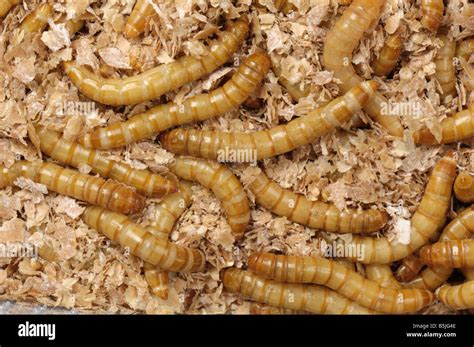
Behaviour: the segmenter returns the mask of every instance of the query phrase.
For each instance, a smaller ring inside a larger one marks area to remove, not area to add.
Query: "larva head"
[[[269,71],[271,64],[271,62],[269,57],[267,53],[261,52],[256,52],[250,56],[245,60],[244,64],[251,68],[255,71],[259,71],[262,76],[267,75],[265,74]]]
[[[241,281],[243,273],[243,271],[239,269],[235,268],[227,268],[220,271],[220,277],[222,281],[225,288],[233,292],[238,292],[241,285]]]
[[[437,163],[434,169],[438,172],[442,173],[449,177],[451,183],[453,183],[455,179],[456,175],[456,165],[455,156],[454,152],[449,151],[438,163]]]
[[[421,248],[419,253],[420,255],[420,261],[424,264],[432,264],[432,246],[430,245],[428,245]]]
[[[463,170],[456,178],[454,185],[454,191],[457,198],[461,201],[465,202],[469,202],[469,197],[473,196],[474,188],[474,178],[468,173],[464,171]]]
[[[349,92],[354,91],[354,94],[359,102],[359,104],[363,106],[369,100],[374,96],[380,85],[376,81],[371,80],[362,82],[359,86],[358,85]],[[360,87],[361,90],[356,89]]]
[[[247,16],[243,15],[241,17],[234,21],[230,21],[226,23],[226,29],[236,37],[238,41],[243,41],[246,36],[248,35],[249,29],[249,20]]]
[[[187,132],[182,129],[175,129],[169,132],[160,134],[160,142],[163,147],[164,148],[169,151],[176,154],[184,154],[188,151],[186,151],[187,136]]]
[[[107,207],[112,211],[121,213],[126,214],[134,214],[139,212],[144,209],[145,203],[145,197],[137,193],[130,188],[124,185],[119,184],[112,194]]]
[[[257,252],[251,254],[248,258],[248,269],[256,273],[260,273],[264,270],[263,268],[271,267],[272,259],[267,259],[267,253]]]

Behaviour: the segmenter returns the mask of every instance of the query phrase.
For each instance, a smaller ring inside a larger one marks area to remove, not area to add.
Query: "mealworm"
[[[151,3],[152,0],[137,0],[135,5],[128,19],[124,31],[124,36],[130,39],[137,37],[144,32],[147,23],[150,18],[155,12],[153,7]]]
[[[40,5],[24,19],[20,26],[20,30],[21,30],[27,33],[33,33],[40,32],[44,30],[48,24],[48,19],[51,18],[54,12],[53,8],[50,4],[47,3]]]
[[[451,153],[441,159],[435,166],[430,177],[423,197],[417,210],[411,218],[410,244],[390,243],[387,237],[376,238],[353,235],[352,241],[344,244],[345,248],[358,249],[363,250],[362,254],[347,254],[347,258],[353,261],[359,261],[365,264],[387,264],[404,258],[411,254],[426,244],[437,235],[437,231],[441,228],[444,222],[446,213],[450,207],[452,186],[456,173],[456,164]]]
[[[469,203],[474,201],[474,179],[467,171],[461,171],[456,178],[454,185],[454,193],[456,198],[461,201],[465,203]]]
[[[403,259],[401,264],[396,272],[398,278],[403,282],[409,282],[413,280],[418,276],[424,265],[418,256],[413,254]]]
[[[162,176],[151,172],[147,170],[134,169],[126,164],[107,159],[98,152],[67,140],[58,132],[50,130],[37,124],[35,128],[40,141],[40,145],[41,151],[58,161],[64,164],[76,167],[86,164],[91,168],[92,172],[96,173],[104,177],[110,178],[119,182],[135,187],[138,192],[146,196],[160,196],[169,194],[177,190],[177,183]]]
[[[6,16],[11,9],[15,6],[20,3],[20,0],[2,0],[4,1],[0,2],[0,18],[2,18]]]
[[[138,75],[121,79],[105,78],[98,76],[83,66],[80,66],[73,62],[64,62],[65,71],[75,86],[87,97],[103,104],[115,106],[126,105],[132,105],[151,100],[211,73],[230,59],[244,40],[248,32],[248,21],[243,17],[230,24],[227,31],[222,34],[221,38],[212,44],[207,55],[199,59],[191,56],[180,58],[171,63],[161,65]]]
[[[186,180],[194,181],[211,190],[221,202],[223,208],[226,214],[228,223],[230,226],[235,237],[239,238],[243,236],[250,218],[250,209],[248,199],[240,182],[231,171],[224,166],[212,161],[208,161],[190,157],[178,157],[173,163],[169,165],[169,169],[178,176]]]
[[[455,268],[474,267],[474,240],[468,239],[464,239],[462,240],[447,240],[435,243],[431,245],[421,248],[420,253],[421,261],[425,264],[449,268]]]
[[[412,134],[415,144],[425,144],[429,145],[438,144],[446,144],[464,140],[474,136],[474,104],[470,104],[468,108],[457,113],[454,116],[446,118],[441,121],[441,139],[438,141],[428,128],[424,128]]]
[[[383,264],[370,264],[365,267],[366,275],[368,279],[378,283],[381,287],[395,289],[401,289],[402,287],[401,285],[393,275],[392,271],[389,265]]]
[[[146,230],[156,236],[166,240],[171,232],[176,221],[179,217],[190,204],[192,196],[191,183],[186,181],[181,181],[179,184],[179,191],[173,194],[164,197],[158,206],[154,215],[152,223]],[[159,297],[165,300],[168,298],[168,287],[169,279],[168,272],[155,267],[152,264],[144,262],[144,275],[153,293]]]
[[[117,213],[111,212],[97,206],[91,206],[86,208],[82,216],[85,223],[90,227],[104,234],[113,241],[130,250],[130,253],[151,264],[165,270],[177,272],[198,272],[203,270],[205,265],[205,260],[204,255],[201,251],[177,245],[155,236],[139,225],[132,222],[127,216]]]
[[[455,66],[454,61],[456,49],[456,41],[450,41],[446,35],[442,35],[438,37],[442,42],[442,47],[438,49],[438,51],[435,57],[434,61],[436,65],[436,71],[435,76],[441,87],[442,93],[443,98],[450,96],[454,97],[456,92],[455,71]]]
[[[456,57],[459,59],[464,59],[465,61],[469,61],[471,55],[474,54],[474,38],[469,38],[471,39],[465,39],[462,41],[457,43],[456,50]]]
[[[251,133],[231,133],[212,131],[205,131],[194,129],[177,129],[162,135],[160,139],[163,146],[168,150],[177,154],[185,154],[223,161],[227,161],[228,153],[247,153],[247,158],[240,158],[249,161],[259,160],[282,154],[309,143],[321,136],[328,133],[350,119],[353,114],[361,109],[363,104],[367,102],[373,95],[379,84],[373,81],[366,81],[355,87],[343,96],[332,101],[324,107],[315,110],[305,116],[295,119],[284,125],[277,126],[269,130],[259,131]]]
[[[331,204],[309,200],[301,194],[296,194],[289,190],[281,188],[278,184],[271,180],[262,172],[257,175],[252,177],[252,181],[249,186],[250,189],[255,196],[256,203],[278,215],[283,216],[292,221],[312,228],[339,233],[350,233],[373,232],[378,230],[386,223],[388,216],[385,212],[373,209],[365,210],[359,210],[349,209],[343,212]]]
[[[131,117],[128,121],[114,124],[107,127],[98,129],[80,139],[81,143],[87,147],[102,148],[109,148],[123,146],[132,142],[148,138],[166,129],[186,123],[206,120],[232,110],[246,100],[251,93],[257,88],[269,69],[270,61],[267,55],[263,53],[255,53],[243,62],[230,80],[221,87],[207,94],[200,94],[189,98],[181,104],[171,103],[154,107],[144,113]]]
[[[370,280],[334,261],[318,257],[277,255],[270,253],[253,253],[248,260],[249,269],[258,275],[278,281],[294,283],[307,283],[323,285],[334,290],[361,305],[375,311],[390,313],[398,313],[415,312],[430,304],[435,297],[431,292],[421,289],[396,289],[386,288],[375,282]]]
[[[250,272],[235,268],[228,268],[222,271],[222,279],[224,287],[232,292],[238,293],[255,301],[279,308],[305,311],[314,313],[327,314],[373,314],[373,311],[359,305],[336,292],[328,289],[322,286],[284,283],[266,279]]]
[[[432,32],[436,32],[442,21],[443,17],[444,8],[444,4],[443,0],[421,0],[421,5],[422,15],[421,22],[422,26]]]
[[[117,183],[113,181],[106,181],[102,178],[80,173],[74,170],[66,169],[54,164],[37,162],[32,163],[25,161],[18,161],[9,168],[2,167],[2,172],[0,179],[0,187],[4,187],[8,185],[13,185],[17,177],[22,176],[28,178],[37,183],[43,184],[50,190],[60,194],[68,196],[115,211],[127,214],[133,214],[142,210],[145,203],[144,197],[140,195],[125,185]]]
[[[379,53],[379,57],[372,62],[372,68],[376,76],[388,76],[393,70],[397,64],[399,59],[402,52],[403,44],[403,39],[400,33],[396,32],[388,37]]]
[[[468,281],[460,285],[450,286],[452,285],[446,285],[438,289],[436,293],[437,297],[442,303],[451,308],[457,310],[465,309],[474,308],[474,281]]]
[[[324,46],[323,55],[323,62],[325,67],[333,72],[335,77],[343,83],[339,86],[343,94],[364,80],[357,75],[351,62],[353,53],[360,40],[366,31],[377,23],[382,8],[386,0],[354,0],[337,21],[333,27],[327,34]],[[403,128],[398,118],[394,115],[384,114],[384,107],[390,103],[382,94],[378,93],[365,104],[364,109],[374,121],[382,125],[388,132],[391,136],[403,137]]]

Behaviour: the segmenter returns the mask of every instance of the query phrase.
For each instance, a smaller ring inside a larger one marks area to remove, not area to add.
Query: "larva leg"
[[[46,3],[41,5],[40,5],[31,13],[24,19],[20,26],[20,30],[21,30],[27,33],[33,33],[40,32],[44,30],[48,24],[48,19],[50,19],[54,12],[53,8],[50,4]]]
[[[450,286],[452,285],[446,285],[440,288],[436,292],[437,298],[444,304],[449,307],[456,310],[460,310],[465,309],[474,308],[474,281],[468,281],[460,285]]]
[[[199,250],[187,248],[167,241],[155,236],[139,225],[132,222],[124,215],[108,211],[98,206],[86,207],[82,217],[85,223],[90,227],[104,234],[109,238],[124,247],[128,247],[131,253],[146,262],[159,267],[164,270],[179,272],[192,272],[203,271],[205,264],[205,259],[203,253]]]
[[[444,4],[443,0],[421,0],[421,4],[422,16],[421,22],[422,26],[432,32],[436,32],[442,21],[443,17],[444,8]]]
[[[255,53],[243,62],[237,71],[225,85],[207,94],[202,94],[191,97],[180,104],[170,103],[152,108],[146,112],[132,117],[126,122],[119,123],[95,130],[79,141],[87,147],[102,148],[109,148],[123,146],[132,142],[142,140],[153,136],[164,130],[178,125],[205,120],[220,115],[233,109],[243,103],[254,90],[258,87],[268,71],[270,63],[268,56],[263,53]]]
[[[456,178],[454,185],[454,193],[456,198],[461,201],[465,203],[470,203],[474,201],[474,178],[468,172],[464,171],[459,173],[459,174]]]
[[[378,86],[375,81],[366,81],[355,87],[343,96],[334,100],[324,107],[317,109],[305,116],[295,119],[284,125],[280,125],[268,130],[251,133],[230,133],[210,131],[204,131],[193,129],[176,129],[161,136],[161,143],[168,150],[178,154],[187,154],[220,161],[228,161],[226,153],[247,153],[247,161],[259,160],[282,154],[304,145],[312,142],[319,137],[332,131],[338,126],[349,120],[353,114],[361,109],[364,104],[372,97]]]
[[[0,2],[0,18],[2,18],[6,16],[11,9],[15,6],[20,3],[20,0],[4,0]]]
[[[64,62],[65,71],[75,86],[87,97],[103,104],[115,106],[126,105],[132,105],[151,100],[211,73],[230,59],[237,50],[248,33],[248,24],[246,19],[239,19],[231,24],[226,32],[222,34],[221,38],[210,47],[208,55],[198,59],[191,56],[181,58],[171,63],[159,66],[138,75],[121,79],[108,79],[98,76],[84,67],[72,62]]]
[[[462,240],[447,240],[435,243],[431,245],[421,248],[420,253],[421,260],[424,264],[449,268],[455,268],[474,267],[474,240],[468,239]]]
[[[388,36],[382,49],[380,50],[378,58],[372,62],[372,68],[376,76],[388,76],[393,70],[397,64],[399,59],[402,52],[403,44],[403,39],[400,33],[398,31],[392,35]]]
[[[365,264],[387,264],[405,258],[427,243],[436,236],[438,231],[442,226],[451,201],[451,192],[454,179],[456,175],[456,164],[451,155],[451,153],[440,160],[435,166],[432,172],[423,197],[417,210],[411,218],[411,225],[410,242],[408,245],[397,243],[390,243],[386,237],[377,238],[354,235],[352,241],[343,245],[347,249],[358,249],[363,250],[360,257],[352,256],[349,254],[347,258],[353,261],[359,261]]]
[[[257,302],[284,309],[301,310],[314,313],[327,314],[373,314],[374,312],[366,308],[361,306],[339,294],[322,286],[284,283],[271,280],[265,279],[253,273],[235,268],[228,268],[222,271],[222,278],[224,287],[232,292],[238,293]]]
[[[298,256],[286,256],[267,253],[254,253],[249,257],[248,264],[250,270],[261,276],[278,281],[294,283],[308,283],[324,285],[336,291],[357,303],[372,310],[387,313],[397,313],[416,312],[433,302],[434,296],[431,292],[421,289],[394,289],[381,287],[378,283],[367,279],[355,272],[348,269],[342,265],[326,258]]]
[[[151,3],[152,1],[156,4],[156,0],[137,0],[132,12],[127,20],[124,32],[125,37],[131,39],[137,37],[143,33],[150,17],[155,13],[154,9]]]
[[[252,177],[253,181],[250,183],[249,188],[255,196],[256,203],[276,214],[280,216],[284,216],[294,222],[325,231],[340,233],[352,233],[373,232],[379,230],[386,222],[388,218],[386,213],[375,209],[363,210],[356,210],[350,209],[346,211],[340,211],[334,205],[325,203],[318,201],[311,201],[307,199],[302,195],[296,194],[289,190],[283,189],[262,172]]]
[[[435,76],[441,86],[442,95],[445,100],[448,96],[454,97],[456,93],[455,84],[455,67],[454,60],[456,49],[456,42],[448,40],[448,36],[442,35],[438,37],[442,42],[442,47],[439,48],[436,56],[434,61],[436,65],[436,71]]]
[[[147,170],[134,169],[126,164],[107,159],[98,152],[92,149],[89,149],[63,138],[59,132],[53,131],[37,124],[35,128],[40,141],[41,151],[58,161],[67,165],[78,167],[82,164],[87,164],[93,172],[105,177],[118,181],[136,188],[138,192],[146,196],[160,196],[169,194],[177,190],[177,182],[167,179],[160,175],[151,172]]]
[[[228,222],[236,238],[242,237],[247,227],[250,217],[250,209],[248,199],[240,182],[231,171],[224,166],[214,162],[188,157],[178,157],[169,167],[172,172],[185,180],[194,181],[211,190],[221,202],[223,208],[226,214]]]
[[[364,33],[378,21],[385,0],[354,0],[337,21],[334,26],[327,34],[324,46],[323,57],[323,61],[326,68],[334,72],[334,76],[342,82],[340,86],[341,92],[346,92],[364,80],[357,75],[351,62],[353,53]],[[403,128],[399,120],[393,115],[384,115],[381,108],[389,102],[381,93],[376,93],[374,97],[370,99],[364,107],[365,111],[377,122],[383,126],[387,130],[389,134],[398,137],[403,137]]]
[[[426,128],[413,133],[414,143],[431,145],[436,144],[446,144],[461,141],[470,138],[474,135],[474,104],[470,104],[468,108],[455,114],[454,116],[446,118],[441,121],[441,138],[439,142],[430,131],[430,130]]]
[[[377,283],[380,284],[381,287],[395,289],[397,290],[402,288],[401,284],[397,280],[393,275],[392,271],[389,265],[383,264],[370,264],[365,267],[366,275],[368,279]]]
[[[418,256],[413,254],[403,259],[401,264],[396,272],[399,279],[403,282],[409,282],[413,280],[418,276],[424,265]]]
[[[143,209],[145,202],[144,197],[140,195],[123,184],[119,184],[113,181],[106,181],[101,178],[87,175],[74,170],[66,169],[51,163],[43,163],[39,162],[31,163],[24,161],[18,161],[9,169],[2,168],[2,177],[0,180],[2,184],[12,185],[14,180],[20,176],[28,178],[35,182],[45,185],[49,190],[103,207],[111,210],[128,214],[137,213]]]

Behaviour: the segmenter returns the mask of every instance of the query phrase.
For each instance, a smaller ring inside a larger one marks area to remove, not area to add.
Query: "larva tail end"
[[[123,33],[126,38],[128,39],[132,39],[137,38],[141,34],[134,26],[127,22]]]
[[[368,92],[368,94],[372,96],[375,92],[379,89],[380,85],[379,83],[373,80],[369,80],[362,83],[362,88]]]
[[[159,140],[163,148],[171,152],[175,153],[179,153],[181,151],[178,151],[176,144],[178,144],[180,141],[175,140],[176,136],[176,135],[179,131],[179,129],[176,129],[165,133],[161,133],[159,136]]]
[[[226,268],[221,270],[220,273],[220,277],[223,283],[225,288],[233,292],[238,292],[240,287],[240,278],[243,273],[242,270],[236,268],[230,267],[232,268]]]
[[[73,61],[63,61],[62,64],[64,69],[66,73],[67,75],[75,65]]]
[[[253,252],[248,258],[248,262],[247,260],[248,266],[248,267],[250,270],[255,272],[257,269],[259,262],[259,260],[263,253],[261,252]]]
[[[456,166],[456,162],[454,159],[454,152],[450,152],[444,156],[438,163],[436,166],[436,169],[441,172],[452,178],[452,183],[454,182],[456,175],[457,170]]]
[[[466,197],[470,196],[474,190],[474,178],[468,173],[464,171],[463,171],[456,177],[454,185],[454,192],[456,196],[457,199],[463,202],[470,202],[470,199],[466,199]]]
[[[430,245],[426,246],[425,246],[420,249],[420,259],[422,263],[427,264],[432,264],[432,256],[431,258],[432,253],[431,250],[432,250]]]
[[[415,143],[416,144],[427,145],[431,145],[438,144],[434,136],[429,129],[422,129],[412,134],[412,137]]]

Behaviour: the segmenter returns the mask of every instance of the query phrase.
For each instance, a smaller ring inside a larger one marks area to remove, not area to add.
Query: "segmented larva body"
[[[437,297],[442,303],[451,308],[456,310],[460,310],[465,309],[474,308],[474,281],[468,281],[462,284],[453,286],[449,285],[446,285],[438,289],[436,293]]]
[[[257,175],[252,177],[253,181],[250,183],[249,188],[255,196],[256,203],[263,207],[280,216],[284,216],[294,222],[314,228],[337,233],[352,233],[373,232],[378,230],[386,223],[388,216],[385,212],[373,209],[365,210],[358,210],[350,209],[346,211],[341,211],[332,204],[325,203],[318,201],[311,201],[300,194],[296,194],[289,190],[281,188],[278,184],[271,180],[262,172]]]
[[[432,32],[436,32],[442,21],[443,17],[444,8],[444,4],[443,0],[421,0],[421,5],[422,15],[421,22],[422,26]]]
[[[187,154],[220,161],[224,153],[249,153],[247,160],[264,159],[278,155],[312,142],[319,137],[332,131],[343,123],[349,120],[353,114],[361,109],[363,105],[373,96],[378,84],[373,81],[366,81],[355,87],[343,96],[334,100],[324,107],[316,110],[305,116],[295,119],[284,125],[277,126],[269,130],[259,131],[251,133],[231,133],[212,131],[205,131],[194,129],[176,129],[161,136],[161,143],[168,150],[177,154]]]
[[[469,61],[471,55],[474,54],[474,38],[469,38],[471,39],[465,39],[462,41],[457,43],[456,50],[456,57],[459,59],[463,58],[464,60]]]
[[[50,19],[54,12],[53,8],[50,4],[46,3],[41,5],[40,5],[24,19],[20,26],[20,30],[29,33],[33,33],[40,32],[44,30],[48,24],[48,19]]]
[[[424,265],[418,256],[413,254],[403,259],[401,264],[396,272],[399,279],[403,282],[409,282],[413,280],[418,276]]]
[[[413,133],[414,143],[431,145],[436,144],[446,144],[464,140],[474,136],[474,104],[470,104],[468,108],[457,113],[454,116],[446,118],[441,121],[441,139],[439,143],[429,129],[422,129]]]
[[[20,3],[20,0],[4,0],[0,2],[0,18],[2,18],[6,16],[11,9],[15,6]]]
[[[388,313],[397,313],[416,312],[433,302],[434,296],[431,292],[421,289],[398,289],[384,288],[376,282],[367,279],[355,272],[348,269],[342,265],[328,259],[316,257],[275,255],[270,253],[253,253],[248,260],[248,266],[250,270],[261,276],[278,281],[294,283],[309,283],[323,285],[332,289],[363,306],[376,311]]]
[[[315,313],[326,314],[373,314],[374,312],[366,308],[359,305],[336,292],[328,289],[322,286],[285,283],[265,279],[251,272],[235,268],[228,268],[222,271],[222,278],[224,287],[232,292],[238,293],[257,302],[284,309],[299,310]]]
[[[110,239],[125,247],[129,248],[130,252],[144,261],[159,267],[164,270],[179,272],[192,272],[203,271],[205,264],[205,260],[204,255],[201,251],[177,245],[161,238],[155,236],[139,225],[130,221],[127,216],[117,213],[111,212],[97,206],[86,207],[82,217],[85,223],[90,227],[104,234]]]
[[[456,175],[456,164],[452,157],[452,154],[448,154],[437,163],[432,172],[423,197],[417,210],[411,218],[410,244],[392,243],[385,237],[379,238],[365,237],[354,235],[352,241],[345,244],[344,246],[356,249],[363,249],[362,255],[348,254],[347,258],[353,261],[359,261],[365,264],[388,264],[404,258],[426,244],[437,235],[437,232],[442,226],[451,201],[451,194],[453,182]]]
[[[114,124],[104,128],[97,129],[84,137],[79,141],[87,147],[102,148],[109,148],[123,146],[130,143],[151,137],[164,130],[178,125],[205,120],[227,112],[235,108],[245,101],[260,84],[270,67],[270,61],[266,53],[255,53],[245,60],[230,80],[221,87],[207,94],[202,94],[191,97],[179,105],[173,102],[152,108],[146,112],[131,117],[128,121]]]
[[[177,190],[177,182],[146,170],[134,169],[126,164],[107,159],[98,152],[92,149],[86,148],[76,143],[64,139],[60,133],[55,131],[50,130],[37,124],[35,128],[40,141],[41,151],[58,161],[64,164],[76,167],[86,164],[91,168],[92,172],[96,173],[104,177],[110,178],[119,182],[135,187],[138,192],[146,196],[160,196],[172,193]]]
[[[383,264],[368,264],[365,269],[367,278],[373,281],[378,283],[381,287],[395,289],[401,289],[402,287],[401,285],[393,275],[392,271],[389,265]]]
[[[442,35],[438,37],[442,42],[442,46],[439,48],[434,60],[436,67],[436,71],[435,76],[440,84],[442,90],[442,94],[443,98],[450,96],[454,97],[456,93],[455,84],[455,67],[454,60],[456,49],[456,41],[450,41],[446,35]]]
[[[461,201],[465,203],[469,203],[474,201],[474,177],[467,172],[462,170],[456,178],[454,185],[454,193],[456,198]]]
[[[323,57],[324,66],[329,70],[334,71],[334,76],[342,82],[339,86],[343,94],[364,80],[357,75],[352,64],[352,55],[364,33],[378,21],[385,0],[354,0],[337,21],[334,26],[327,34],[324,46]],[[375,93],[375,96],[368,101],[364,107],[365,111],[369,114],[372,119],[382,125],[392,136],[403,137],[403,128],[398,118],[394,115],[388,115],[383,113],[383,106],[388,104],[388,100],[379,93]]]
[[[250,314],[259,315],[289,315],[302,314],[306,313],[306,312],[294,310],[275,307],[253,302],[251,302],[250,305]]]
[[[125,26],[124,33],[125,37],[130,39],[135,38],[142,34],[144,31],[147,23],[150,18],[155,12],[151,2],[156,3],[156,0],[137,0],[135,5],[127,21]]]
[[[462,240],[447,240],[435,243],[431,245],[421,248],[420,253],[421,261],[425,264],[433,266],[438,266],[448,268],[455,268],[474,267],[474,240],[468,239]]]
[[[151,226],[146,228],[146,230],[156,236],[167,240],[168,236],[171,232],[176,221],[189,205],[190,205],[192,196],[192,183],[185,181],[181,181],[179,184],[179,191],[163,198],[163,199],[157,207]],[[144,262],[144,275],[153,293],[159,297],[165,300],[168,298],[168,287],[169,279],[168,272],[164,271],[149,263]]]
[[[100,103],[113,106],[132,105],[151,100],[211,73],[230,59],[237,50],[248,33],[248,22],[244,17],[231,23],[228,29],[209,49],[209,54],[199,59],[191,56],[180,58],[171,63],[161,65],[138,75],[121,79],[108,79],[98,76],[86,68],[71,62],[64,62],[65,71],[75,86],[85,95],[91,99]]]
[[[376,76],[386,76],[390,74],[398,63],[400,56],[402,52],[403,44],[403,39],[400,33],[396,32],[395,34],[389,35],[379,53],[379,56],[372,63],[372,68]]]
[[[142,210],[145,203],[144,197],[140,195],[133,190],[126,186],[112,181],[106,181],[102,178],[80,173],[75,170],[66,169],[55,164],[44,162],[36,162],[32,163],[24,161],[17,161],[10,169],[2,168],[2,176],[0,179],[1,188],[7,185],[13,185],[15,179],[20,176],[26,177],[37,183],[43,184],[51,191],[93,204],[101,206],[108,209],[126,214],[133,214]]]
[[[203,186],[211,190],[221,202],[223,208],[226,214],[228,223],[232,230],[235,237],[238,238],[242,237],[247,227],[250,217],[250,209],[248,199],[239,180],[235,176],[228,168],[215,162],[208,161],[190,157],[177,157],[174,163],[169,165],[169,169],[178,176],[186,180],[197,182]]]

